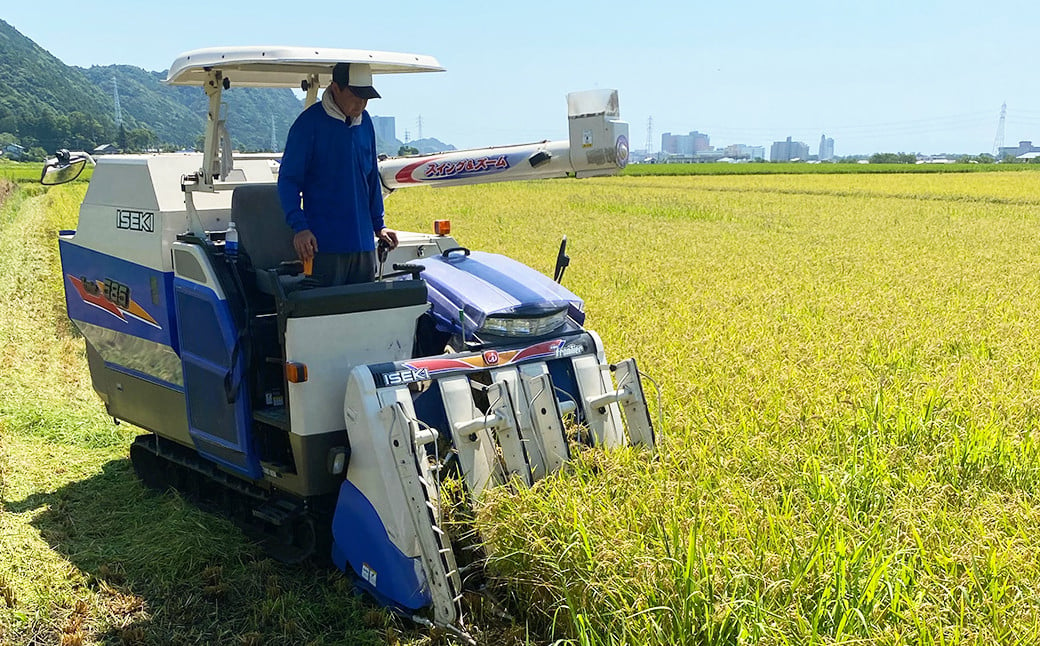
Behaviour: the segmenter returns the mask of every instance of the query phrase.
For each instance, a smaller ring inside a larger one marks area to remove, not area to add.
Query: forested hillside
[[[167,86],[162,84],[167,72],[152,72],[128,65],[92,66],[82,72],[99,88],[108,88],[110,105],[113,100],[113,78],[117,82],[124,121],[129,117],[138,123],[147,124],[148,129],[155,134],[155,141],[148,142],[150,147],[166,142],[180,148],[192,148],[202,134],[208,99],[201,88]],[[290,90],[278,90],[234,87],[234,83],[223,95],[227,112],[227,126],[236,147],[246,150],[271,150],[273,122],[276,150],[282,146],[289,127],[303,106]]]
[[[39,157],[58,148],[90,150],[107,142],[127,150],[192,148],[203,133],[206,98],[202,89],[162,85],[166,72],[153,72],[126,65],[96,66],[86,69],[66,65],[0,19],[0,147],[14,142],[30,150],[30,157]],[[290,90],[261,90],[234,87],[225,94],[228,128],[236,147],[246,150],[267,150],[271,148],[273,124],[275,148],[280,146],[301,105]],[[114,86],[118,86],[123,127],[115,125]]]
[[[84,148],[91,143],[97,145],[114,137],[116,131],[112,115],[111,103],[100,89],[93,85],[81,70],[67,66],[0,19],[0,145],[16,142],[27,148],[50,150],[60,147]]]

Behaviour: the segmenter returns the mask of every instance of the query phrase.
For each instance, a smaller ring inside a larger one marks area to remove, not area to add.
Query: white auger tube
[[[384,189],[390,191],[405,187],[424,185],[447,186],[503,181],[560,177],[572,174],[578,177],[613,174],[627,165],[629,155],[628,124],[619,120],[617,90],[592,90],[568,94],[569,139],[425,155],[385,159],[378,164]]]

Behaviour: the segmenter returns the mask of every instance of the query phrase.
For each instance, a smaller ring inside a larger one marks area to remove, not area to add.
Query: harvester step
[[[253,419],[255,420],[286,431],[290,430],[290,424],[286,406],[273,406],[253,410]]]
[[[276,526],[281,526],[286,524],[294,519],[300,514],[301,510],[298,505],[290,501],[280,500],[269,502],[257,508],[253,509],[252,516]]]

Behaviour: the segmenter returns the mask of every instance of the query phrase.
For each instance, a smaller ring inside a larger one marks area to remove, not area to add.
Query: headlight
[[[550,333],[563,325],[567,318],[567,309],[561,309],[537,316],[503,315],[489,316],[478,331],[493,335],[516,337],[528,337],[539,336]]]

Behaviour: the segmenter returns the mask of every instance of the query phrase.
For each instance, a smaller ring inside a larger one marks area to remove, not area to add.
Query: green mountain
[[[98,88],[106,92],[106,112],[115,115],[114,92],[118,87],[121,111],[125,129],[131,128],[127,124],[141,124],[155,135],[158,140],[179,147],[193,147],[197,137],[203,132],[204,124],[201,114],[192,112],[184,103],[184,98],[177,96],[183,88],[168,88],[161,85],[161,80],[165,78],[165,73],[151,72],[132,66],[122,65],[94,66],[88,69],[76,68]]]
[[[413,140],[405,144],[418,150],[420,154],[430,154],[439,152],[452,151],[456,150],[455,146],[442,142],[435,138],[425,138],[418,140]]]
[[[157,147],[193,148],[204,131],[204,118],[208,101],[202,88],[171,87],[161,84],[166,72],[152,72],[128,65],[96,66],[86,69],[66,65],[0,19],[0,146],[12,142],[37,151],[35,156],[61,148],[91,150],[100,144],[113,143],[122,148],[141,149]],[[236,147],[245,150],[271,150],[273,124],[275,146],[280,148],[291,124],[303,106],[290,89],[278,90],[233,87],[224,93],[228,129]],[[118,86],[123,128],[116,127],[114,93]]]
[[[114,104],[114,92],[117,85],[123,118],[142,124],[155,133],[159,141],[184,148],[193,148],[204,130],[208,98],[202,88],[162,85],[166,72],[152,72],[128,65],[92,66],[81,71],[98,87],[108,89],[110,106]],[[228,130],[236,147],[245,150],[271,150],[273,123],[275,149],[281,149],[289,127],[302,108],[302,104],[291,91],[254,88],[235,88],[232,80],[232,87],[223,93]]]
[[[81,71],[67,66],[0,19],[0,144],[16,141],[27,148],[38,147],[48,151],[64,147],[83,148],[85,143],[102,142],[115,132],[110,105],[105,96]]]

